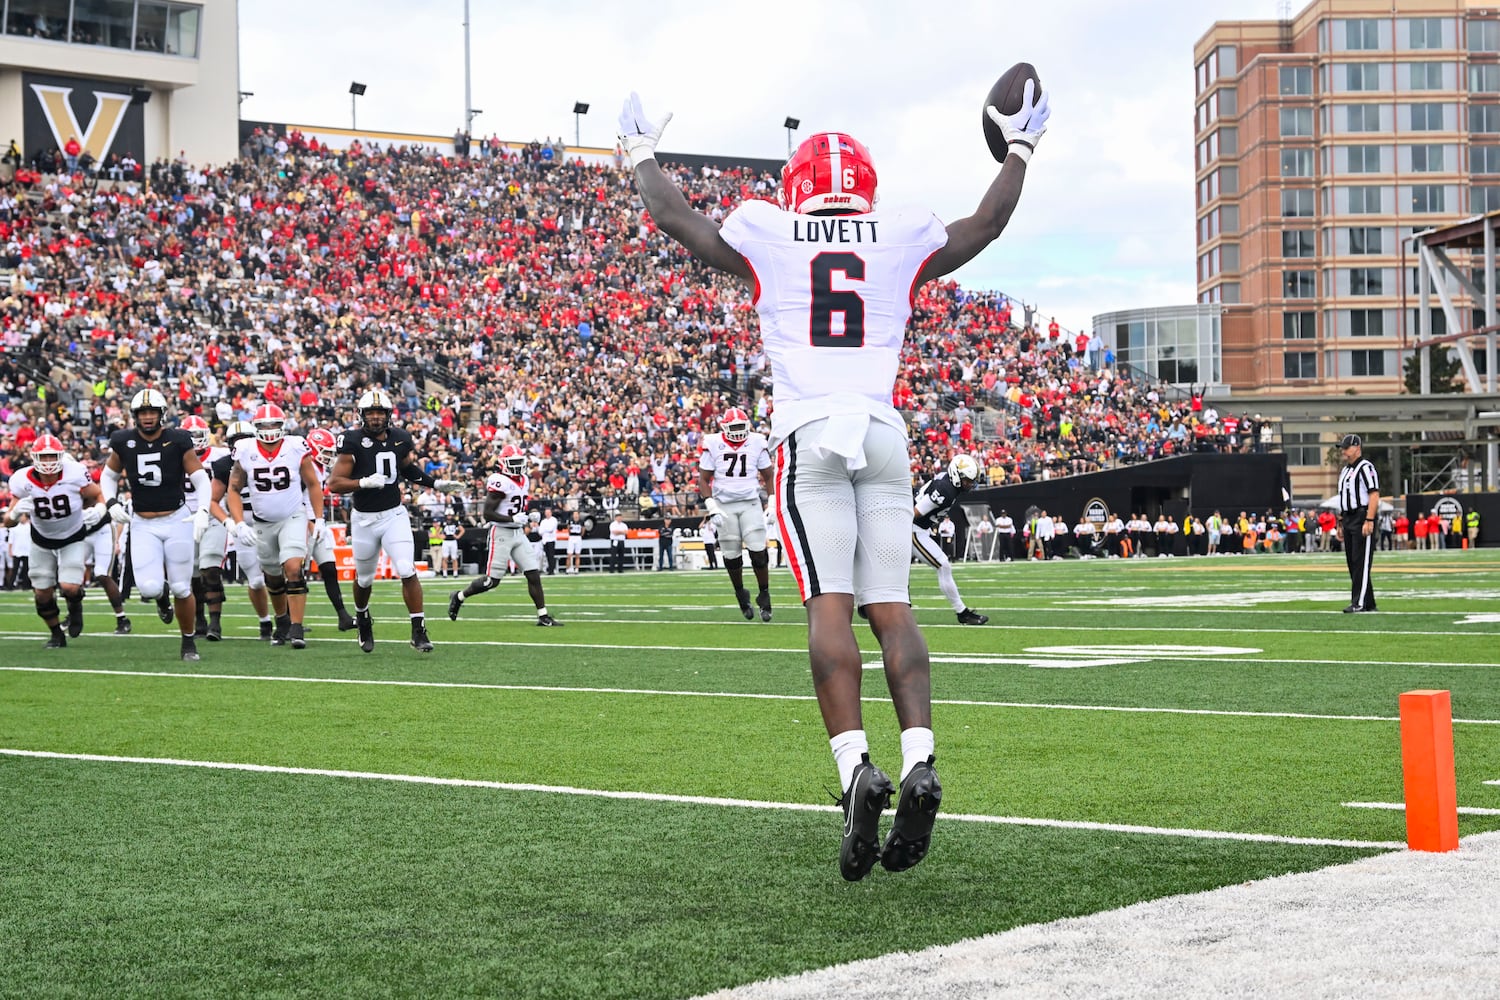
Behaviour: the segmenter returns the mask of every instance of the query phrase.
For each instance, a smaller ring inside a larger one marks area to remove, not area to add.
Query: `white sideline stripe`
[[[295,775],[348,778],[522,792],[532,792],[631,800],[803,812],[840,813],[840,806],[828,804],[790,803],[715,797],[611,790],[427,776],[178,759],[67,753],[0,748],[0,755],[95,762],[148,764]],[[1032,818],[943,813],[938,818],[946,821],[1004,825],[1032,826],[1190,838],[1232,840],[1293,845],[1405,850],[1404,843],[1281,836],[1277,835]]]
[[[294,676],[217,674],[52,667],[0,666],[0,671],[202,680],[263,681],[298,683],[515,691],[572,694],[610,694],[813,702],[816,696],[749,692],[722,692],[577,686],[533,685],[379,679],[303,677]],[[932,704],[942,706],[1205,716],[1395,723],[1399,717],[1229,710],[1194,709],[1142,706],[1109,706],[1054,703],[1031,703],[962,699],[933,699]],[[1500,725],[1500,720],[1454,718],[1453,724]],[[861,697],[862,702],[885,704],[888,698]]]
[[[1391,810],[1404,811],[1406,807],[1404,803],[1356,802],[1343,802],[1342,806],[1349,808]],[[1500,816],[1500,809],[1493,808],[1457,806],[1456,810],[1459,815],[1492,816]]]
[[[1500,785],[1500,779],[1495,780],[1488,780],[1483,782],[1484,784],[1489,785]]]

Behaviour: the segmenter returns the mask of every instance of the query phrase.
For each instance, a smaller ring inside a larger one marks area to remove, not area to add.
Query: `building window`
[[[1349,211],[1353,214],[1377,214],[1381,212],[1381,188],[1377,186],[1357,186],[1348,188],[1349,202]]]
[[[1282,149],[1280,153],[1281,175],[1285,177],[1309,177],[1313,175],[1313,166],[1314,162],[1313,151],[1309,149]]]
[[[198,52],[199,18],[201,9],[198,5],[159,0],[53,0],[8,0],[4,29],[10,35],[145,52],[196,57]]]
[[[1442,185],[1412,185],[1412,191],[1411,210],[1415,213],[1440,213],[1445,211],[1444,189]]]
[[[1411,18],[1409,22],[1409,38],[1410,48],[1416,50],[1442,48],[1442,18]]]
[[[1279,69],[1279,91],[1282,96],[1303,96],[1312,94],[1312,68],[1307,66],[1284,66]]]
[[[1443,90],[1443,64],[1434,62],[1410,64],[1410,90]]]
[[[1489,63],[1487,64],[1470,64],[1468,69],[1469,91],[1476,93],[1500,93],[1500,64]]]
[[[1221,128],[1215,134],[1218,138],[1218,146],[1222,156],[1236,156],[1238,152],[1238,133],[1237,128]]]
[[[1346,90],[1351,91],[1375,91],[1379,89],[1379,68],[1377,64],[1363,63],[1350,63],[1345,65],[1346,75]]]
[[[1445,168],[1444,163],[1444,146],[1437,144],[1426,144],[1411,146],[1412,168],[1413,172],[1443,172]]]
[[[1351,227],[1349,231],[1349,251],[1351,255],[1359,255],[1378,254],[1382,253],[1382,230],[1377,227]]]
[[[1222,271],[1233,273],[1239,271],[1240,267],[1239,245],[1235,243],[1224,243],[1219,249]]]
[[[1297,189],[1284,189],[1281,194],[1282,202],[1282,215],[1289,217],[1311,217],[1315,215],[1314,202],[1314,194],[1313,189],[1299,188]]]
[[[1302,136],[1309,137],[1313,135],[1313,112],[1311,108],[1281,108],[1280,113],[1280,133],[1282,137]]]
[[[1316,287],[1315,272],[1311,270],[1287,270],[1283,272],[1284,278],[1284,298],[1314,298],[1316,294]]]
[[[1380,104],[1352,104],[1346,106],[1347,120],[1347,128],[1349,132],[1371,132],[1380,131]]]
[[[1469,112],[1469,131],[1476,133],[1500,133],[1500,105],[1482,105],[1470,104],[1468,108]]]
[[[1283,338],[1287,340],[1316,339],[1316,326],[1315,313],[1310,311],[1288,312],[1283,315]]]
[[[1345,22],[1345,48],[1349,50],[1376,50],[1379,44],[1378,21],[1374,19],[1353,19]]]
[[[1413,131],[1439,131],[1444,129],[1444,106],[1440,103],[1419,103],[1410,105],[1411,127]]]
[[[1282,449],[1290,466],[1323,466],[1325,450],[1316,433],[1282,433]]]
[[[1289,379],[1313,379],[1317,378],[1316,352],[1289,352],[1284,353],[1284,378]]]
[[[1351,375],[1358,377],[1373,377],[1385,375],[1385,352],[1381,350],[1354,350],[1350,352],[1351,368]]]
[[[1384,336],[1383,311],[1376,309],[1355,309],[1350,312],[1351,322],[1351,335],[1355,337],[1377,337]]]
[[[1500,210],[1500,186],[1476,186],[1470,188],[1470,211],[1476,213],[1483,213]]]
[[[1348,173],[1380,173],[1381,147],[1374,145],[1358,145],[1348,147]]]
[[[1468,22],[1467,28],[1468,50],[1472,52],[1500,52],[1500,21],[1483,21],[1473,20]]]
[[[1478,174],[1491,174],[1500,173],[1500,146],[1492,146],[1471,145],[1469,149],[1471,172]]]
[[[1382,277],[1381,270],[1377,268],[1351,268],[1349,272],[1350,288],[1351,295],[1382,295]]]
[[[1315,256],[1314,243],[1314,231],[1309,229],[1301,230],[1282,230],[1282,256],[1288,258],[1309,258]]]

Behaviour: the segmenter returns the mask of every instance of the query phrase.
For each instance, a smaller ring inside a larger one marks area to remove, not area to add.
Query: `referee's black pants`
[[[1352,515],[1345,515],[1342,519],[1343,546],[1351,582],[1351,605],[1371,611],[1376,609],[1371,569],[1376,538],[1373,532],[1371,536],[1366,536],[1363,531],[1366,513],[1362,510]]]

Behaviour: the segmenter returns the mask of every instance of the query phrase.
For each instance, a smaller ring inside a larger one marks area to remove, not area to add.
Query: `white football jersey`
[[[759,471],[769,468],[772,463],[766,436],[757,432],[751,432],[745,441],[737,445],[724,439],[722,433],[707,434],[703,439],[699,467],[713,473],[712,496],[721,501],[759,500]]]
[[[196,513],[202,506],[209,502],[210,498],[201,496],[194,490],[191,479],[184,477],[184,498],[188,510]],[[204,469],[209,470],[214,462],[229,453],[227,448],[215,445],[202,452],[196,452]]]
[[[321,465],[314,455],[313,468],[314,472],[321,489],[324,493],[324,508],[326,513],[328,507],[328,498],[326,492],[326,485],[330,472]],[[313,517],[314,513],[309,494],[304,485],[303,492],[303,506],[309,518]]]
[[[268,522],[280,521],[295,515],[302,505],[304,493],[300,469],[302,459],[311,452],[304,438],[288,434],[278,442],[273,453],[267,456],[261,449],[260,442],[253,438],[244,439],[235,444],[234,460],[245,472],[255,519]]]
[[[515,523],[520,523],[526,504],[529,492],[529,476],[514,477],[499,473],[493,473],[486,479],[486,489],[488,494],[501,494],[498,512],[511,517]]]
[[[80,491],[93,482],[86,469],[78,462],[64,457],[58,479],[50,485],[43,485],[32,466],[15,471],[10,477],[9,488],[14,498],[32,498],[31,527],[34,534],[52,540],[62,541],[82,533],[84,505]]]
[[[721,237],[750,263],[756,279],[755,301],[774,384],[773,436],[780,441],[806,422],[840,413],[868,413],[905,430],[891,400],[917,276],[928,259],[948,243],[946,228],[929,211],[899,210],[835,217],[803,215],[786,211],[767,201],[753,200],[741,204],[724,220]]]

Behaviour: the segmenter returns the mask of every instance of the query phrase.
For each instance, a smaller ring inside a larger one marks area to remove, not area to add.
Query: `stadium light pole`
[[[784,119],[784,127],[787,131],[787,156],[789,160],[793,152],[792,137],[792,132],[800,128],[800,119],[788,116]]]
[[[589,103],[575,101],[573,108],[573,112],[575,116],[575,149],[581,145],[580,132],[581,134],[581,116],[588,113],[590,107]]]
[[[357,82],[351,82],[349,88],[349,92],[351,96],[351,130],[357,130],[357,98],[364,95],[367,89],[365,84]]]
[[[465,108],[464,127],[464,134],[472,139],[472,124],[473,118],[478,112],[472,107],[471,80],[470,28],[470,5],[469,0],[464,0],[464,18],[463,22],[464,36],[464,84],[465,88],[464,103]]]

